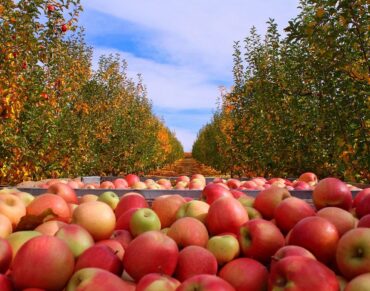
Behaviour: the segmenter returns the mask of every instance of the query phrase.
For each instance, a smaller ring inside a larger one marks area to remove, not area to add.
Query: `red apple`
[[[106,245],[94,245],[83,252],[78,258],[76,262],[75,268],[75,272],[82,269],[87,268],[97,268],[106,270],[116,275],[121,276],[123,270],[123,266],[122,262],[112,249]]]
[[[12,233],[7,237],[7,241],[10,243],[12,249],[13,259],[14,261],[14,258],[18,251],[26,242],[35,237],[41,235],[41,233],[37,231],[17,231]]]
[[[312,217],[308,217],[303,219],[296,224],[291,231],[289,238],[288,245],[297,245],[305,248],[311,252],[318,260],[324,263],[328,263],[332,261],[335,256],[335,252],[338,242],[339,238],[339,234],[337,229],[332,223],[325,219],[317,216]]]
[[[315,207],[319,209],[330,206],[333,206],[341,208],[345,210],[350,210],[352,203],[352,195],[346,184],[340,180],[336,178],[325,178],[318,183],[313,191],[312,196]]]
[[[188,183],[190,182],[190,178],[187,176],[182,175],[182,176],[177,177],[176,182],[177,183],[181,181],[184,182]]]
[[[176,242],[172,239],[159,231],[149,231],[140,235],[131,241],[125,252],[123,260],[126,272],[134,279],[138,281],[147,274],[155,272],[159,272],[163,274],[171,276],[174,272],[177,264],[178,256],[179,251]]]
[[[142,208],[131,208],[123,213],[117,220],[116,223],[115,230],[126,230],[130,231],[130,222],[133,215],[138,209],[144,209]]]
[[[116,240],[121,243],[122,247],[123,245],[124,251],[128,246],[130,242],[131,242],[133,238],[131,234],[128,230],[115,230],[110,238]]]
[[[172,225],[172,224],[176,219],[176,214],[180,207],[186,202],[184,198],[181,196],[176,194],[174,195],[162,195],[158,197],[155,198],[152,204],[152,208],[158,216],[160,220],[162,228],[168,227]]]
[[[274,213],[277,206],[282,200],[287,198],[291,196],[288,190],[283,188],[275,187],[277,186],[273,186],[269,188],[258,193],[254,201],[253,207],[255,208],[262,214],[265,219],[270,219],[274,218]]]
[[[338,243],[336,250],[336,261],[339,269],[344,277],[350,279],[362,274],[366,273],[370,273],[370,228],[356,228],[351,230],[350,230],[341,237]]]
[[[0,238],[0,273],[6,273],[6,272],[9,268],[12,261],[12,248],[10,244],[6,239]]]
[[[284,258],[288,256],[302,256],[314,259],[316,259],[314,255],[311,252],[304,248],[299,246],[291,245],[281,247],[272,257],[271,260],[270,269],[279,261]]]
[[[63,183],[57,183],[50,185],[47,190],[48,193],[55,194],[61,197],[68,203],[76,203],[77,205],[78,201],[77,196],[75,190],[67,184]]]
[[[115,178],[117,179],[113,180],[113,183],[116,189],[126,189],[128,188],[128,184],[126,180],[122,178]]]
[[[198,275],[191,277],[183,282],[177,289],[176,291],[191,291],[195,290],[210,291],[235,291],[235,289],[226,281],[214,275],[202,274],[203,275]]]
[[[357,193],[353,200],[353,207],[356,208],[359,204],[360,202],[365,196],[370,195],[370,188],[366,188]]]
[[[196,219],[191,217],[185,217],[177,220],[173,223],[167,233],[168,236],[174,240],[177,244],[179,248],[183,248],[191,245],[195,245],[203,247],[206,247],[209,238],[207,229],[203,223]]]
[[[159,179],[156,183],[164,187],[164,189],[171,189],[172,187],[171,181],[167,179],[161,178],[163,179]]]
[[[113,182],[109,181],[104,181],[100,183],[100,187],[98,188],[103,189],[115,189],[115,184],[114,186]]]
[[[311,186],[307,183],[303,181],[297,181],[295,182],[294,182],[292,186],[293,186],[294,190],[302,191],[303,190],[311,190]]]
[[[209,185],[205,186],[202,192],[202,200],[203,200],[209,204],[211,204],[221,197],[233,197],[233,194],[227,189],[219,184],[207,184]]]
[[[356,223],[356,220],[351,213],[347,211],[337,207],[326,207],[321,209],[317,212],[317,216],[324,218],[331,222],[332,224],[336,226],[337,230],[338,230],[339,236],[341,236],[349,230],[354,228]]]
[[[58,238],[50,236],[41,235],[33,238],[28,241],[20,248],[15,257],[12,266],[12,278],[16,287],[22,289],[30,287],[38,288],[42,288],[50,290],[62,290],[73,273],[74,265],[74,256],[65,242]]]
[[[240,187],[241,183],[241,181],[237,179],[233,178],[231,178],[227,180],[226,185],[231,189],[236,189]]]
[[[130,209],[133,208],[147,208],[148,204],[146,200],[145,201],[145,197],[138,193],[134,192],[130,192],[125,194],[121,197],[119,202],[115,209],[115,214],[117,219],[125,212]]]
[[[285,290],[283,291],[294,290],[336,291],[339,291],[339,284],[335,275],[335,273],[323,264],[314,259],[301,256],[288,256],[277,262],[270,271],[269,282],[269,290]]]
[[[255,260],[248,258],[238,258],[228,263],[221,269],[219,273],[219,277],[230,283],[235,289],[237,291],[246,291],[267,290],[268,278],[268,272],[266,267],[259,262]]]
[[[129,174],[125,176],[125,180],[126,180],[129,187],[132,187],[135,183],[140,182],[140,178],[137,175],[133,174]]]
[[[235,189],[231,189],[230,191],[232,194],[234,198],[239,199],[240,197],[247,196],[242,192],[240,191]]]
[[[301,199],[294,197],[290,197],[283,200],[279,203],[275,209],[274,216],[277,226],[285,233],[289,232],[294,226],[298,222],[302,219],[306,217],[313,216],[315,215],[315,211],[312,206],[305,201]]]
[[[177,265],[175,273],[175,277],[182,282],[183,281],[196,275],[205,274],[216,275],[218,267],[216,258],[210,251],[202,247],[193,245],[186,247],[180,251]]]
[[[116,256],[122,261],[123,259],[124,253],[125,251],[121,243],[116,240],[112,239],[105,239],[107,240],[102,240],[96,243],[95,245],[105,245],[112,249]]]
[[[12,282],[10,278],[3,274],[0,274],[0,283],[1,291],[13,291],[14,289]]]
[[[41,233],[42,234],[47,235],[54,236],[57,231],[63,226],[68,225],[67,223],[60,221],[55,220],[52,220],[45,222],[36,227],[35,230]]]
[[[305,172],[299,176],[298,181],[302,181],[308,183],[312,186],[316,185],[318,183],[318,179],[316,175],[317,174],[315,174],[311,172]]]
[[[370,228],[370,214],[366,214],[368,215],[363,216],[359,221],[357,225],[357,227],[363,227]]]
[[[370,214],[370,195],[364,195],[364,196],[360,201],[356,208],[356,213],[359,218],[361,218],[364,216],[368,214]]]
[[[221,197],[211,204],[208,214],[206,218],[206,222],[209,232],[213,235],[219,234],[227,232],[237,234],[241,225],[248,221],[248,215],[246,211],[240,202],[236,199],[232,197]]]
[[[246,256],[254,259],[264,263],[268,262],[273,254],[285,244],[285,240],[283,235],[277,227],[272,223],[268,221],[261,219],[255,219],[247,222],[240,227],[240,231],[238,239],[242,253]]]
[[[178,219],[184,217],[191,217],[195,218],[204,223],[209,210],[209,206],[210,205],[205,202],[198,200],[192,200],[181,205],[177,212],[176,213],[176,218]]]
[[[175,291],[177,287],[181,284],[178,280],[169,276],[160,274],[158,273],[150,273],[141,278],[136,287],[136,291],[148,291],[152,290],[171,291]]]

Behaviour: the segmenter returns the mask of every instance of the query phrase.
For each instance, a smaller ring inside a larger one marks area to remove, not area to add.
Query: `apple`
[[[357,193],[353,200],[353,205],[352,205],[355,209],[359,204],[360,202],[365,196],[370,195],[370,188],[366,188]]]
[[[181,284],[178,280],[169,276],[160,274],[158,273],[150,273],[141,278],[136,287],[136,291],[154,291],[158,290],[163,291],[175,291],[177,287]]]
[[[35,237],[26,242],[18,251],[13,261],[12,268],[12,278],[16,287],[22,289],[31,287],[38,288],[42,288],[50,290],[62,290],[73,273],[74,265],[74,257],[67,244],[59,238],[45,235],[40,235],[42,236]]]
[[[112,191],[106,191],[99,195],[99,196],[97,200],[105,203],[111,207],[114,211],[117,206],[120,200],[119,196],[114,192]]]
[[[113,183],[116,189],[126,189],[128,188],[128,184],[126,180],[122,178],[115,178],[117,179],[113,180]]]
[[[346,184],[340,180],[336,178],[329,177],[319,181],[314,190],[313,191],[312,196],[313,202],[315,206],[318,210],[325,207],[332,206],[338,207],[348,211],[352,205],[352,195]]]
[[[301,199],[294,197],[288,197],[280,202],[275,208],[274,217],[276,224],[281,230],[282,232],[286,233],[290,231],[294,226],[297,222],[306,217],[313,216],[315,215],[315,211],[312,206],[305,201]]]
[[[345,291],[365,291],[369,289],[370,283],[370,273],[364,273],[366,274],[362,274],[354,278],[349,282],[345,288]]]
[[[0,273],[6,273],[6,272],[9,268],[12,261],[12,248],[10,244],[6,239],[2,238],[0,238]]]
[[[95,241],[107,239],[111,236],[115,228],[116,219],[112,208],[103,202],[97,201],[91,201],[79,205],[74,211],[72,219],[73,223],[80,225],[84,228],[91,234]]]
[[[29,240],[37,236],[40,236],[41,234],[40,232],[36,231],[17,231],[12,233],[6,238],[7,240],[10,244],[12,248],[13,259],[18,251],[21,247],[24,244]]]
[[[233,178],[231,178],[227,180],[226,185],[231,189],[236,189],[240,187],[241,183],[241,181],[237,179]]]
[[[7,238],[12,232],[12,228],[13,230],[12,224],[8,217],[0,213],[0,238]]]
[[[214,275],[204,274],[199,275],[193,276],[186,280],[178,287],[176,291],[191,291],[195,290],[210,291],[235,291],[235,289],[226,281],[221,278]]]
[[[104,181],[100,183],[100,187],[98,188],[103,189],[115,189],[115,184],[114,186],[113,182],[109,181]]]
[[[60,220],[65,222],[69,222],[71,215],[69,207],[66,201],[61,197],[54,194],[46,193],[38,196],[28,205],[26,209],[27,215],[33,215],[38,216],[42,214],[50,208],[54,214],[49,217],[45,217],[44,222],[50,220]]]
[[[183,248],[190,245],[195,245],[203,247],[206,247],[209,237],[208,232],[206,227],[203,223],[196,219],[191,217],[185,217],[177,220],[171,225],[169,231],[168,229],[167,235],[174,240],[177,244],[179,248]]]
[[[82,188],[79,186],[83,186],[77,181],[71,180],[72,181],[68,181],[67,185],[71,188],[73,189],[77,189]]]
[[[215,257],[219,265],[223,265],[239,256],[240,250],[239,243],[237,239],[234,235],[228,234],[218,235],[214,236],[209,239],[207,244],[207,248]]]
[[[205,182],[202,181],[204,180],[198,179],[193,179],[189,182],[188,186],[189,184],[189,189],[192,190],[202,190],[205,186]]]
[[[288,256],[304,256],[309,258],[316,259],[314,255],[311,252],[304,248],[299,246],[293,245],[286,245],[277,250],[275,254],[271,257],[270,269],[280,260]]]
[[[244,206],[246,207],[244,207],[248,215],[249,219],[250,220],[258,218],[263,218],[261,213],[256,209],[252,207]]]
[[[26,213],[26,208],[21,199],[16,196],[12,194],[4,194],[0,195],[0,214],[5,215],[10,221],[12,225],[13,229],[14,229],[19,222],[22,216],[23,217]]]
[[[178,176],[176,180],[176,183],[180,182],[184,182],[189,183],[190,181],[190,177],[183,175],[182,176]]]
[[[370,214],[366,214],[368,215],[363,216],[359,221],[357,225],[357,227],[363,227],[370,228]]]
[[[310,185],[307,183],[303,181],[298,181],[294,182],[292,186],[293,186],[294,190],[300,191],[305,190],[310,190],[312,189]]]
[[[167,190],[172,188],[172,185],[170,180],[162,178],[163,179],[159,179],[156,183],[164,187],[164,189],[168,189]]]
[[[230,191],[232,194],[234,198],[238,199],[243,196],[246,196],[246,194],[244,194],[244,193],[240,191],[235,189],[231,189]]]
[[[288,190],[284,188],[281,188],[274,186],[271,187],[262,191],[258,193],[254,201],[253,207],[257,209],[262,215],[265,219],[270,219],[274,218],[274,215],[275,209],[281,201],[287,198],[291,197],[291,196]]]
[[[217,260],[213,254],[208,250],[204,248],[199,246],[192,245],[186,247],[180,251],[177,265],[175,273],[175,277],[182,282],[196,275],[205,274],[216,275],[218,268]]]
[[[234,287],[236,291],[246,291],[267,290],[268,280],[268,271],[266,267],[259,262],[255,260],[248,258],[238,258],[229,262],[224,266],[222,268],[219,273],[219,277],[220,277],[229,283]]]
[[[112,249],[106,245],[94,245],[83,252],[78,258],[75,265],[75,272],[85,268],[97,268],[106,270],[121,277],[123,270],[123,266],[122,262]]]
[[[158,230],[158,232],[161,228],[161,221],[160,221],[158,216],[157,215],[152,209],[148,208],[140,208],[142,209],[137,209],[132,215],[129,223],[129,227],[131,234],[135,237],[139,235],[144,232],[152,230]]]
[[[283,235],[277,227],[271,222],[266,220],[260,219],[255,219],[247,222],[241,226],[238,238],[241,250],[244,255],[264,263],[268,262],[273,254],[280,248],[285,245],[285,240]]]
[[[193,174],[190,178],[190,182],[196,179],[200,181],[203,185],[206,185],[206,177],[205,179],[204,175],[200,174]]]
[[[1,291],[13,291],[14,289],[12,282],[10,278],[3,274],[0,274],[0,283]]]
[[[121,243],[118,241],[114,239],[105,239],[107,240],[102,240],[96,243],[95,245],[103,245],[107,246],[112,249],[115,255],[122,261],[124,254],[125,251]]]
[[[129,243],[131,242],[133,238],[131,234],[128,230],[115,230],[110,238],[116,240],[123,246],[124,250],[128,247]]]
[[[317,175],[311,172],[305,172],[299,176],[298,181],[302,181],[308,183],[312,186],[316,185],[318,182],[318,180]]]
[[[143,190],[148,188],[146,184],[143,182],[139,181],[135,183],[130,187],[133,189],[139,190]]]
[[[317,216],[324,218],[328,220],[335,225],[338,231],[339,235],[340,236],[341,236],[349,230],[354,228],[355,226],[356,220],[351,213],[347,211],[337,207],[326,207],[321,209],[317,212]]]
[[[237,198],[240,203],[245,207],[253,207],[255,199],[254,197],[246,195],[244,195]]]
[[[78,201],[77,196],[75,190],[68,185],[64,183],[57,183],[50,185],[47,190],[48,193],[55,194],[61,197],[68,203],[76,203],[77,205]]]
[[[201,199],[211,205],[214,202],[221,197],[233,197],[233,194],[227,189],[220,184],[207,184],[209,185],[205,186],[202,192]]]
[[[343,276],[349,279],[351,279],[359,275],[366,273],[370,273],[370,228],[360,228],[362,227],[350,230],[343,235],[340,239],[337,246],[336,251],[336,261],[339,269]]]
[[[368,214],[370,214],[370,195],[364,195],[364,196],[359,203],[356,208],[356,213],[359,218],[361,218],[364,216]]]
[[[47,4],[47,8],[49,12],[53,12],[55,9],[54,5],[49,4],[48,6]]]
[[[180,181],[176,183],[174,187],[174,189],[180,190],[184,190],[187,189],[188,185],[188,183],[183,181]]]
[[[17,196],[22,201],[26,208],[34,199],[36,199],[34,198],[36,197],[31,194],[27,192],[15,192],[13,195]]]
[[[127,248],[124,255],[123,262],[126,272],[136,281],[138,281],[147,274],[155,272],[171,276],[174,272],[177,264],[179,252],[176,242],[172,239],[159,231],[148,231],[133,239]]]
[[[253,190],[257,188],[258,186],[258,185],[255,181],[251,180],[247,181],[242,182],[240,186],[244,187],[248,189]]]
[[[311,252],[318,260],[326,264],[331,262],[335,257],[335,250],[336,250],[339,238],[339,234],[337,228],[328,220],[318,216],[314,216],[312,217],[307,217],[303,219],[296,224],[291,231],[288,242],[289,245],[297,245],[305,248]]]
[[[191,217],[195,218],[204,223],[209,210],[209,206],[210,205],[205,202],[198,200],[193,200],[182,204],[176,213],[176,218],[178,219],[184,217]]]
[[[140,182],[140,178],[137,175],[133,174],[129,174],[127,175],[126,175],[124,179],[127,181],[129,187],[132,187],[135,183]]]
[[[115,227],[115,230],[126,230],[130,231],[130,222],[133,215],[138,209],[144,209],[142,208],[131,208],[124,213],[117,219]],[[146,207],[145,209],[147,209]]]
[[[79,204],[80,204],[91,201],[97,201],[99,196],[94,194],[85,194],[83,195],[79,197],[78,196]]]
[[[180,207],[186,202],[184,198],[181,196],[176,194],[174,195],[162,195],[155,198],[152,204],[152,208],[158,216],[160,220],[162,228],[169,227],[176,219],[176,214]]]
[[[73,254],[75,258],[79,257],[83,252],[94,244],[94,240],[90,233],[82,227],[76,224],[68,224],[63,226],[56,232],[55,236],[65,241]]]
[[[209,209],[208,214],[206,218],[206,224],[209,231],[212,235],[215,235],[227,232],[237,234],[241,225],[248,221],[248,215],[246,211],[240,202],[236,199],[232,197],[221,197],[212,203]]]
[[[67,24],[63,24],[61,27],[61,30],[63,33],[67,31],[68,29],[68,25]]]
[[[314,259],[301,256],[288,256],[278,261],[273,267],[270,272],[269,279],[269,290],[304,290],[327,291],[339,291],[339,284],[335,275],[335,273],[323,264]]]
[[[148,208],[148,204],[144,196],[138,193],[134,192],[130,192],[125,194],[121,197],[119,202],[117,206],[114,211],[115,211],[116,218],[118,219],[123,213],[132,208]]]
[[[54,236],[57,231],[63,226],[68,225],[67,223],[61,221],[53,220],[49,220],[51,221],[47,221],[39,225],[34,229],[42,234],[47,235]]]
[[[97,291],[95,290],[104,291],[135,291],[135,286],[133,283],[127,282],[110,272],[102,269],[96,268],[84,268],[74,273],[69,281],[65,291]]]

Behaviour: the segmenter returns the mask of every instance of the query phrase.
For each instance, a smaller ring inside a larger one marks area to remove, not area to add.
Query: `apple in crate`
[[[176,218],[178,219],[184,217],[191,217],[195,218],[204,223],[209,210],[209,206],[210,205],[205,202],[198,200],[195,200],[184,203],[181,206],[176,213]]]
[[[49,186],[47,190],[48,194],[49,193],[55,194],[61,197],[68,203],[76,203],[77,205],[78,201],[77,196],[75,190],[67,184],[58,182],[60,183],[55,183]]]
[[[12,261],[12,249],[10,244],[6,239],[2,238],[0,238],[0,273],[6,273],[6,272],[9,268]]]
[[[345,289],[345,291],[364,291],[369,290],[370,282],[370,273],[365,273],[354,278],[348,283]]]
[[[157,215],[152,209],[148,208],[140,208],[133,212],[129,223],[129,227],[131,234],[135,237],[139,235],[144,232],[152,230],[160,230],[161,228],[161,223]]]
[[[114,211],[117,206],[120,200],[119,196],[114,192],[112,191],[106,191],[102,193],[98,196],[97,202],[98,201],[100,201],[105,203],[111,207]]]
[[[6,238],[11,234],[13,229],[12,224],[8,217],[0,213],[0,238]]]
[[[231,285],[226,281],[221,278],[214,275],[203,274],[201,275],[197,275],[190,278],[186,280],[178,287],[176,291],[191,291],[195,290],[210,291],[235,291],[234,287]]]
[[[11,223],[13,228],[15,228],[21,219],[26,213],[26,208],[24,204],[21,199],[16,196],[12,194],[1,194],[0,197],[0,214],[5,215],[9,219]]]
[[[216,257],[218,265],[223,265],[239,256],[240,250],[239,243],[237,239],[235,234],[224,234],[222,235],[217,235],[210,238],[207,244],[207,249]]]
[[[128,210],[134,208],[148,208],[148,204],[144,196],[138,193],[134,192],[130,192],[125,194],[121,197],[119,202],[114,211],[117,219],[124,213]]]
[[[150,273],[152,274],[148,274],[141,278],[136,287],[136,291],[148,291],[152,290],[171,291],[175,291],[177,287],[181,284],[178,280],[169,276],[160,274],[158,273]]]

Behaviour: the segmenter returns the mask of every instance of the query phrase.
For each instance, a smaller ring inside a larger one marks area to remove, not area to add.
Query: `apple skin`
[[[298,181],[302,181],[308,183],[312,186],[316,185],[318,182],[318,178],[316,174],[311,172],[305,172],[299,176]]]
[[[252,207],[246,206],[244,206],[245,209],[248,215],[249,219],[250,220],[258,218],[263,218],[261,213],[256,209]]]
[[[176,290],[177,291],[191,291],[195,290],[210,291],[235,291],[234,287],[231,285],[226,281],[221,278],[214,275],[203,274],[201,275],[197,275],[190,278],[184,281]]]
[[[186,247],[180,251],[177,265],[175,273],[175,277],[181,282],[182,282],[191,277],[197,275],[204,274],[217,275],[218,266],[217,261],[214,255],[208,250],[202,247],[193,245]]]
[[[238,237],[239,242],[242,253],[246,256],[254,259],[259,261],[263,263],[267,263],[275,252],[283,246],[285,245],[285,240],[283,235],[279,229],[272,222],[262,219],[255,219],[247,222],[240,227],[240,231]]]
[[[314,255],[311,252],[304,248],[299,246],[291,245],[287,245],[282,247],[278,250],[276,252],[271,258],[270,269],[280,260],[288,256],[302,256],[314,259],[316,259]]]
[[[370,195],[364,195],[364,196],[360,201],[356,208],[356,213],[359,218],[361,218],[364,216],[368,214],[370,214]]]
[[[3,274],[0,274],[0,283],[1,291],[14,291],[14,287],[10,278]]]
[[[116,240],[123,246],[124,250],[128,247],[129,243],[131,242],[133,238],[131,234],[128,230],[115,230],[110,238]]]
[[[155,198],[152,204],[152,209],[158,216],[160,220],[162,228],[165,228],[170,226],[175,222],[176,218],[176,214],[179,209],[182,205],[186,203],[186,200],[181,196],[176,194],[174,195],[162,195],[158,197]]]
[[[339,284],[335,275],[335,273],[323,264],[316,260],[301,256],[288,256],[277,262],[270,271],[269,280],[269,290],[279,290],[283,291],[294,290],[304,290],[327,291],[339,291]]]
[[[152,230],[158,230],[158,232],[161,228],[161,223],[157,215],[152,209],[148,208],[140,208],[142,209],[137,209],[132,215],[130,221],[129,227],[131,234],[135,237],[139,235],[144,232]]]
[[[338,231],[339,235],[340,236],[341,236],[349,230],[354,228],[356,223],[356,220],[351,213],[338,207],[326,207],[321,209],[315,214],[318,216],[324,218],[328,220],[335,225]]]
[[[0,197],[0,214],[7,216],[10,221],[14,230],[20,220],[26,213],[26,208],[24,204],[21,199],[16,196],[12,194],[1,194]]]
[[[13,229],[12,224],[8,217],[0,213],[0,238],[6,238],[11,234]]]
[[[271,187],[262,191],[258,193],[254,201],[253,207],[257,209],[262,215],[264,218],[268,220],[274,218],[274,215],[275,209],[282,200],[292,196],[291,195],[287,189],[281,188],[274,186]]]
[[[101,181],[99,188],[102,189],[115,189],[115,184],[114,186],[113,182],[109,181],[103,181],[102,183]]]
[[[128,188],[128,184],[126,180],[122,178],[118,178],[114,180],[113,183],[116,189],[126,189]]]
[[[18,231],[11,233],[7,238],[7,240],[10,244],[12,248],[13,260],[18,251],[21,247],[24,244],[31,239],[37,236],[40,236],[41,234],[40,232],[36,231]]]
[[[126,211],[117,219],[115,227],[115,230],[126,230],[130,231],[130,222],[133,215],[138,209],[143,209],[141,208],[132,208]]]
[[[171,276],[174,272],[177,264],[179,252],[176,242],[172,239],[159,231],[149,231],[140,235],[133,240],[131,242],[127,248],[123,260],[125,270],[135,281],[139,281],[144,275],[155,272],[159,272],[163,274]]]
[[[329,177],[319,181],[312,193],[313,202],[315,206],[318,210],[325,207],[332,206],[338,207],[348,211],[351,209],[352,203],[352,195],[346,184],[340,180],[336,178]]]
[[[0,273],[5,273],[9,268],[12,261],[12,249],[10,244],[6,239],[2,238],[0,238]]]
[[[235,289],[237,291],[248,291],[267,290],[268,280],[268,271],[266,267],[258,261],[248,258],[239,258],[229,262],[224,266],[223,266],[219,273],[219,277],[230,283]]]
[[[353,205],[351,205],[355,208],[359,205],[361,201],[365,196],[370,195],[370,188],[366,188],[357,193],[353,200]]]
[[[126,180],[129,187],[132,187],[135,183],[140,182],[140,180],[139,176],[138,176],[134,174],[129,174],[124,177],[125,181]]]
[[[16,287],[22,289],[30,287],[43,288],[49,290],[62,290],[73,273],[74,265],[74,257],[68,246],[65,242],[58,238],[50,236],[42,235],[31,239],[20,248],[15,257],[12,266],[12,278]]]
[[[99,195],[97,201],[99,201],[103,202],[107,204],[108,204],[114,211],[117,206],[119,202],[120,198],[119,197],[115,192],[111,191],[106,191]]]
[[[160,274],[158,273],[150,273],[141,278],[136,287],[136,291],[169,291],[175,291],[177,287],[181,284],[178,280],[169,276]]]
[[[112,208],[103,202],[97,201],[91,201],[79,205],[74,211],[72,219],[73,223],[80,225],[84,228],[91,234],[95,241],[107,239],[111,236],[115,228],[116,219]]]
[[[250,196],[243,194],[245,195],[243,195],[238,198],[237,198],[241,204],[245,207],[253,207],[255,199],[254,197]]]
[[[335,257],[335,250],[336,250],[339,238],[339,234],[337,229],[332,223],[327,220],[323,218],[318,216],[312,217],[307,217],[298,222],[293,228],[290,233],[288,241],[288,245],[297,245],[305,248],[311,252],[317,259],[325,264],[330,263]]]
[[[80,204],[91,201],[97,201],[99,196],[94,194],[85,194],[83,195],[79,197],[78,196],[79,204]]]
[[[64,183],[62,183],[58,182],[60,183],[56,183],[49,186],[47,190],[48,193],[55,194],[61,197],[68,203],[73,203],[77,204],[78,203],[78,199],[76,193],[74,189],[68,185]]]
[[[75,258],[79,257],[85,250],[94,245],[94,240],[92,236],[91,236],[89,232],[79,225],[75,224],[68,224],[63,226],[56,232],[55,236],[65,241],[73,254]]]
[[[145,201],[145,197],[138,193],[134,192],[130,192],[125,194],[120,198],[120,200],[115,210],[115,214],[117,219],[125,212],[130,209],[133,208],[148,208],[148,204],[146,200]]]
[[[236,199],[232,197],[221,197],[211,204],[206,219],[206,224],[209,231],[212,235],[215,235],[227,232],[237,234],[241,225],[248,221],[248,215],[246,211],[240,202]]]
[[[205,202],[198,200],[193,200],[182,204],[176,213],[176,218],[178,219],[184,217],[191,217],[195,218],[204,223],[210,206]]]
[[[370,228],[370,214],[366,214],[368,215],[363,216],[359,221],[357,225],[357,227],[363,227]]]
[[[27,192],[17,192],[12,195],[14,195],[21,199],[21,200],[24,204],[26,208],[27,207],[29,203],[30,204],[35,198],[36,197],[31,194]]]
[[[216,184],[212,183],[214,184],[209,184],[206,186],[204,188],[201,195],[201,199],[207,203],[211,205],[214,202],[221,197],[233,197],[233,194],[227,189],[219,184]]]
[[[121,291],[125,290],[130,291],[135,291],[135,285],[131,283],[127,282],[123,280],[119,277],[108,271],[102,269],[96,268],[84,268],[74,273],[69,281],[65,291]]]
[[[342,236],[339,241],[336,251],[336,259],[337,265],[341,273],[345,278],[350,279],[354,278],[356,276],[366,273],[370,273],[370,228],[356,228],[349,231]]]
[[[240,187],[241,183],[241,181],[237,179],[233,178],[229,179],[228,179],[226,183],[227,186],[231,189],[236,189]]]
[[[207,249],[216,257],[217,263],[221,266],[229,262],[238,257],[240,252],[240,248],[239,243],[236,237],[232,235],[225,234],[223,235],[219,235],[211,237],[208,241],[207,245]]]
[[[83,252],[79,257],[76,262],[74,272],[86,268],[97,268],[106,270],[110,272],[119,276],[123,273],[123,266],[122,262],[114,252],[111,248],[106,245],[94,245]]]
[[[347,285],[344,290],[347,291],[364,291],[369,290],[370,282],[370,273],[364,273],[366,274],[362,274],[352,279]]]
[[[167,233],[167,236],[173,239],[177,244],[179,248],[183,248],[188,246],[193,245],[204,247],[206,247],[209,237],[207,229],[203,223],[196,219],[191,217],[185,217],[177,220],[173,223]]]
[[[275,209],[274,216],[276,223],[276,225],[280,228],[282,232],[286,233],[290,231],[294,226],[297,222],[306,217],[313,216],[315,215],[315,211],[312,206],[305,201],[301,199],[294,197],[288,197],[279,203]]]
[[[52,220],[45,222],[36,227],[35,230],[36,231],[40,232],[42,234],[47,235],[54,236],[57,231],[62,227],[69,224],[64,222],[56,220]]]

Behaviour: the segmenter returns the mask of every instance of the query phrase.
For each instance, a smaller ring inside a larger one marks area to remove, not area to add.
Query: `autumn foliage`
[[[83,30],[76,24],[82,8],[79,0],[53,1],[19,1],[5,0],[0,2],[0,184],[12,184],[24,180],[50,177],[113,174],[133,172],[144,172],[174,161],[182,156],[182,148],[175,136],[152,111],[151,105],[146,96],[146,89],[140,77],[136,82],[126,75],[127,64],[117,56],[102,56],[99,62],[98,69],[92,70],[92,49],[85,44]]]
[[[244,43],[236,42],[234,46],[234,84],[232,90],[221,95],[221,107],[214,115],[212,121],[200,131],[193,148],[193,156],[200,161],[208,164],[224,172],[248,176],[255,175],[296,177],[300,172],[313,171],[321,177],[331,175],[347,180],[365,182],[370,180],[370,109],[370,100],[368,95],[370,86],[368,10],[368,0],[349,1],[309,0],[301,0],[299,15],[290,21],[284,37],[280,37],[276,23],[269,19],[267,33],[263,39],[253,27],[249,36],[245,38]]]

